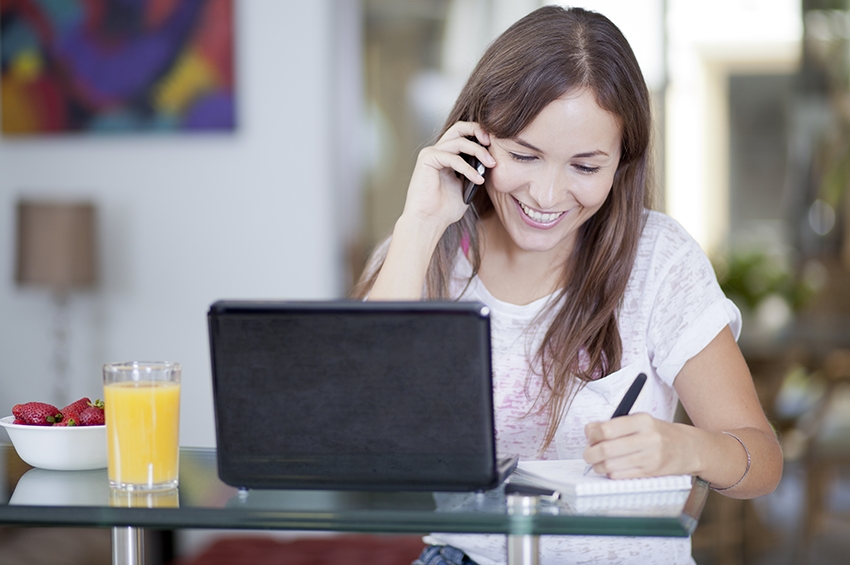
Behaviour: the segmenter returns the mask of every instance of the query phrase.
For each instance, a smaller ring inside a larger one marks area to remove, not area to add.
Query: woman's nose
[[[542,211],[550,210],[560,202],[561,198],[561,193],[565,188],[563,176],[556,166],[543,171],[533,179],[530,187],[529,194],[535,201]]]

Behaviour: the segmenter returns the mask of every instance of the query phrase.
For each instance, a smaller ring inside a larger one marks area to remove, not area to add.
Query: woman
[[[762,410],[736,339],[740,329],[740,313],[720,290],[709,262],[694,240],[672,219],[650,210],[650,99],[639,66],[624,36],[605,16],[583,10],[546,6],[513,25],[489,47],[464,87],[436,144],[421,150],[409,185],[405,206],[389,239],[375,251],[358,291],[372,300],[437,299],[480,300],[491,308],[497,448],[525,459],[584,458],[597,471],[615,479],[675,474],[696,474],[730,497],[749,498],[772,492],[781,477],[783,455]],[[542,541],[542,563],[693,563],[688,539],[555,537]],[[427,541],[463,550],[427,549],[421,560],[427,563],[453,562],[452,556],[485,565],[504,561],[504,536],[431,535]],[[650,376],[629,417],[609,419],[617,402],[640,371]],[[466,178],[480,186],[469,207],[463,203],[461,184]],[[672,422],[679,399],[694,425]],[[475,156],[488,168],[482,177],[461,155]]]

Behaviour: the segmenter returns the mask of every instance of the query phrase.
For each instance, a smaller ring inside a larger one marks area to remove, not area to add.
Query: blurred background
[[[0,25],[2,134],[0,145],[0,407],[37,399],[57,403],[83,396],[100,397],[102,363],[135,359],[170,359],[184,363],[181,445],[211,447],[215,444],[205,315],[210,303],[220,298],[329,299],[346,296],[372,247],[389,233],[401,209],[417,151],[432,142],[468,73],[489,42],[515,20],[544,3],[539,0],[313,0],[1,1]],[[780,434],[787,459],[785,478],[775,494],[748,503],[712,496],[694,540],[697,563],[838,563],[849,554],[850,485],[845,477],[850,458],[850,140],[850,4],[845,0],[589,0],[576,4],[603,12],[620,26],[636,52],[655,102],[659,208],[680,221],[711,256],[724,289],[742,310],[745,321],[741,341],[765,409]],[[101,59],[83,44],[46,45],[18,9],[36,5],[57,26],[97,19],[108,36],[118,30],[138,40],[139,49]],[[161,62],[132,58],[151,36],[174,47]],[[176,545],[185,556],[203,549],[212,533],[181,532]],[[30,242],[52,232],[61,245],[41,260]],[[91,69],[99,65],[119,77],[131,67],[136,75],[114,85]],[[181,10],[195,11],[179,28]],[[70,80],[68,64],[83,78]],[[64,77],[57,88],[50,75]]]

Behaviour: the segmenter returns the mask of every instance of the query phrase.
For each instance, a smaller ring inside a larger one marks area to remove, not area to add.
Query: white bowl
[[[14,416],[0,417],[0,423],[6,430],[19,456],[31,466],[43,469],[69,471],[88,470],[107,467],[107,449],[106,426],[39,426],[14,424]]]

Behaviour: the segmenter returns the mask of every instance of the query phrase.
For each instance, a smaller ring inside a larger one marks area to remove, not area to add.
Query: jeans
[[[410,565],[477,565],[474,561],[467,556],[463,551],[451,546],[432,545],[424,549],[418,558]]]

